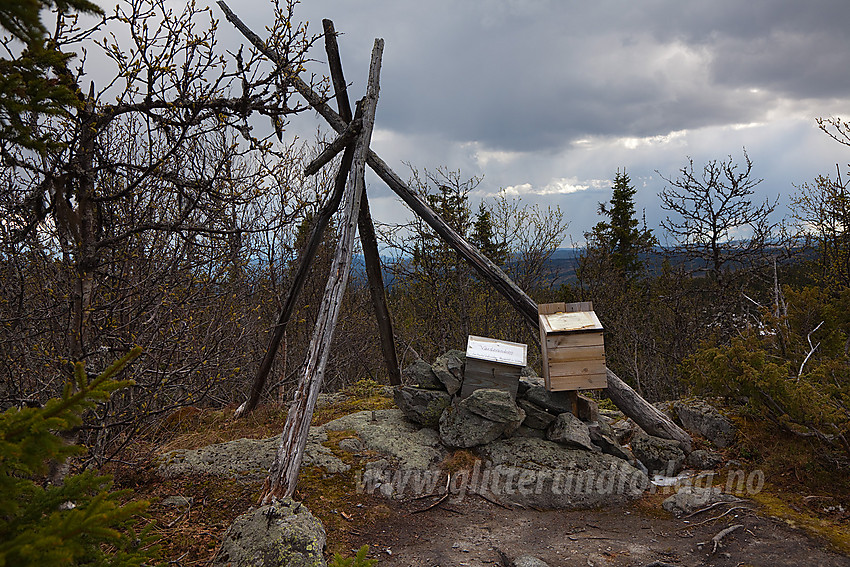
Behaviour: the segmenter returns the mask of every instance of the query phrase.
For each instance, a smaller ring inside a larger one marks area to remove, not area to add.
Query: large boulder
[[[517,406],[509,392],[502,390],[484,388],[476,390],[460,402],[460,405],[479,416],[498,423],[516,423],[517,428],[525,417],[524,411]]]
[[[396,386],[393,395],[396,405],[400,408],[407,418],[416,423],[433,428],[438,425],[440,416],[445,408],[451,403],[451,395],[444,390],[426,389],[410,386]]]
[[[420,427],[408,421],[400,410],[389,409],[387,410],[363,411],[341,417],[322,426],[327,431],[352,431],[356,433],[365,449],[383,454],[392,459],[401,469],[414,470],[423,470],[431,468],[445,457],[446,453],[435,430],[430,428]]]
[[[673,475],[680,471],[685,460],[685,455],[678,442],[641,433],[636,435],[631,442],[631,448],[635,457],[641,461],[650,472],[663,473]]]
[[[725,448],[735,441],[736,431],[734,424],[711,405],[701,400],[679,400],[672,405],[685,429],[698,433],[710,441],[718,448]]]
[[[178,450],[167,453],[160,458],[159,475],[165,478],[196,474],[207,474],[249,482],[261,481],[267,477],[280,443],[280,435],[265,439],[240,439],[208,446],[193,450]],[[309,432],[302,463],[305,466],[315,466],[323,468],[330,474],[348,471],[350,467],[334,455],[329,447],[323,445],[329,440],[323,427],[311,427]]]
[[[456,448],[468,448],[492,442],[502,436],[509,427],[510,423],[493,421],[472,412],[460,403],[454,403],[443,411],[439,421],[439,435],[441,440],[446,446]]]
[[[601,450],[592,443],[587,425],[571,413],[561,413],[549,427],[546,432],[546,436],[548,440],[592,451],[599,451]]]
[[[458,350],[450,350],[437,358],[432,366],[432,370],[437,378],[443,385],[450,395],[456,394],[461,388],[464,375],[465,353]]]
[[[715,469],[723,463],[724,459],[722,454],[705,450],[695,450],[688,455],[686,462],[688,466],[701,470],[708,470]]]
[[[438,378],[429,364],[419,359],[403,370],[403,376],[405,383],[427,389],[440,390],[444,389],[444,385]]]
[[[259,508],[237,517],[225,533],[221,546],[213,562],[213,567],[326,567],[323,552],[326,542],[326,534],[321,522],[317,519],[303,505],[288,498]]]
[[[647,476],[624,461],[605,454],[570,448],[544,439],[525,437],[513,437],[502,439],[480,447],[476,450],[486,463],[476,490],[491,493],[504,500],[527,506],[549,509],[578,508],[619,504],[638,496],[650,485]]]
[[[517,405],[525,412],[526,416],[523,425],[530,428],[544,430],[550,426],[555,421],[556,416],[547,412],[542,408],[531,402],[521,398],[517,400]]]

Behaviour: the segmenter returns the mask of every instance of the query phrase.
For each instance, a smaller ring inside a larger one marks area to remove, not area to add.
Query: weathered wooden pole
[[[375,153],[369,149],[367,156],[367,163],[390,188],[486,280],[507,299],[510,304],[536,329],[538,324],[536,303],[522,290],[496,265],[469,243],[439,217],[427,203],[404,183],[398,175]],[[305,82],[288,66],[288,62],[276,52],[270,48],[233,13],[223,0],[219,0],[218,4],[224,12],[228,20],[259,50],[277,64],[288,74],[287,78],[295,88],[308,102],[339,134],[347,128],[347,122],[337,113]]]
[[[389,380],[391,385],[401,385],[401,378],[396,351],[391,317],[387,304],[380,258],[374,226],[371,215],[366,191],[364,187],[358,219],[358,226],[372,302],[380,335],[382,351]],[[345,81],[333,21],[324,18],[323,23],[326,51],[338,109],[344,120],[351,121],[351,109]]]
[[[332,195],[316,216],[308,242],[299,255],[299,264],[276,324],[272,330],[268,345],[262,361],[257,371],[247,400],[234,412],[234,417],[239,418],[247,415],[255,409],[259,402],[275,357],[285,333],[288,322],[294,310],[295,304],[303,288],[322,240],[325,231],[332,217],[338,209],[343,195],[354,154],[354,146],[352,143],[344,152],[336,178]],[[358,122],[360,118],[359,113],[352,122]]]
[[[365,163],[374,123],[375,113],[379,92],[380,66],[384,40],[376,39],[373,49],[366,95],[362,102],[363,116],[361,132],[355,144],[353,163],[345,193],[343,209],[344,220],[339,240],[302,375],[292,403],[289,409],[279,448],[262,493],[261,503],[267,504],[274,498],[291,497],[294,492],[313,413],[321,387],[335,327],[340,312],[350,270],[358,215],[365,182]]]

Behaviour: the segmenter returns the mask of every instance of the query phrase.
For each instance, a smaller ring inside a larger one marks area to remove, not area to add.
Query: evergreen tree
[[[637,275],[643,268],[643,263],[640,258],[640,254],[646,252],[658,243],[651,230],[646,228],[645,221],[643,228],[639,228],[639,222],[636,217],[634,202],[635,189],[625,171],[618,170],[614,179],[613,192],[609,204],[599,203],[599,213],[608,217],[608,221],[599,222],[588,235],[588,246],[598,248],[602,252],[610,254],[614,267],[623,271],[629,278]]]
[[[50,36],[41,20],[41,12],[46,9],[55,9],[63,13],[69,13],[73,10],[84,13],[102,14],[102,9],[87,0],[27,0],[19,1],[1,0],[0,5],[0,26],[11,34],[11,38],[2,40],[7,52],[16,56],[0,58],[0,138],[5,142],[42,151],[55,144],[48,135],[41,135],[35,127],[34,115],[58,115],[78,106],[80,102],[72,76],[67,67],[71,55],[61,52]]]
[[[471,242],[489,259],[497,265],[502,265],[507,259],[507,243],[497,241],[493,225],[492,214],[482,202],[476,215],[473,226],[471,236]]]
[[[110,565],[133,566],[147,564],[157,553],[146,528],[138,535],[131,529],[135,518],[147,505],[143,502],[119,503],[126,492],[111,492],[111,479],[88,471],[67,477],[62,485],[44,485],[36,481],[45,473],[47,461],[65,459],[82,451],[81,447],[67,445],[57,433],[80,426],[82,411],[107,400],[112,392],[130,384],[113,379],[126,364],[141,352],[137,347],[90,382],[81,362],[75,365],[75,388],[68,384],[62,397],[50,400],[41,408],[13,408],[0,415],[0,566]]]

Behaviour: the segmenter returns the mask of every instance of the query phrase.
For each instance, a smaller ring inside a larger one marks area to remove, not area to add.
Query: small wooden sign
[[[460,398],[465,398],[478,389],[487,388],[508,391],[515,400],[516,397],[520,375],[527,362],[527,345],[471,335],[468,338],[463,385],[460,394]]]

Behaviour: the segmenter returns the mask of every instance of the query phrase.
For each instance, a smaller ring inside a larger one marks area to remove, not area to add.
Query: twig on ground
[[[744,501],[740,499],[736,499],[736,500],[728,502],[723,501],[714,503],[706,507],[691,513],[687,515],[682,517],[681,519],[687,519],[714,508],[726,504],[732,504]]]
[[[707,519],[703,521],[680,528],[680,530],[689,529],[713,522],[724,517],[725,516],[735,510],[743,510],[752,511],[752,508],[744,506],[738,506],[730,508],[725,512],[717,516]]]
[[[744,528],[743,524],[737,524],[726,528],[717,533],[710,541],[713,545],[712,554],[716,553],[717,549],[718,549],[723,538],[739,529]],[[696,544],[701,548],[709,543],[708,541],[706,542]]]
[[[513,508],[494,498],[489,497],[480,491],[476,491],[475,493],[485,500],[493,504],[508,510],[512,510]]]
[[[424,512],[436,507],[448,498],[450,494],[450,490],[451,474],[448,474],[447,481],[444,494],[436,501],[427,507],[420,510],[416,510],[412,512],[413,514],[420,513]]]

